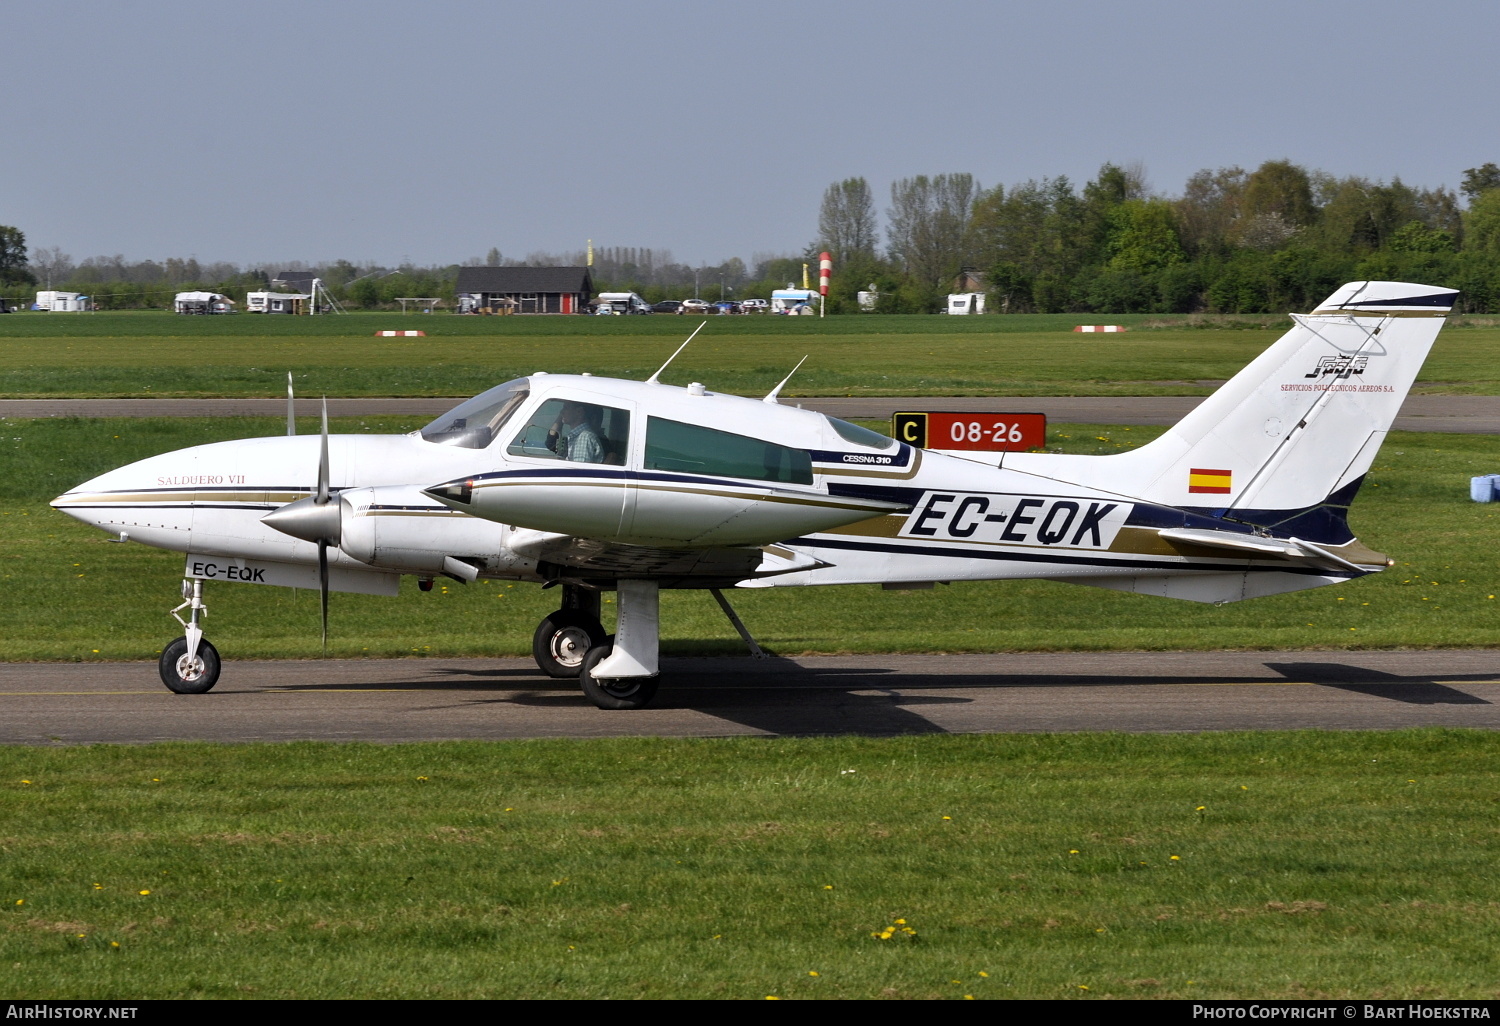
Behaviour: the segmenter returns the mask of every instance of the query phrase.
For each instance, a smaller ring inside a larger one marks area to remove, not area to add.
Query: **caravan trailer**
[[[52,290],[38,291],[32,309],[48,312],[82,312],[88,309],[89,297],[78,293]]]

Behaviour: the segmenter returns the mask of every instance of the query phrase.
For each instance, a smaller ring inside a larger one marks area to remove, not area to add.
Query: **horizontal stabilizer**
[[[1344,570],[1362,573],[1386,565],[1383,559],[1361,565],[1345,558],[1320,545],[1297,538],[1284,539],[1200,529],[1173,529],[1162,529],[1157,533],[1163,539],[1178,546],[1207,548],[1248,557],[1279,559],[1330,570]],[[1372,558],[1379,554],[1368,553]]]

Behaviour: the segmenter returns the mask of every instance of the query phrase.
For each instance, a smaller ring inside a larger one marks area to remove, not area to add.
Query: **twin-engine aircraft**
[[[845,421],[776,402],[782,383],[764,401],[660,383],[541,372],[495,386],[408,435],[328,435],[325,409],[321,436],[249,438],[182,449],[110,471],[53,500],[52,506],[120,538],[186,553],[182,603],[171,612],[186,629],[160,657],[161,679],[176,693],[206,693],[218,679],[221,660],[201,630],[204,582],[233,581],[321,589],[325,637],[329,590],[395,595],[400,577],[515,580],[560,586],[561,605],[536,628],[533,656],[549,676],[576,678],[600,709],[640,708],[657,688],[660,588],[711,590],[753,651],[759,650],[724,598],[721,589],[876,583],[900,587],[960,580],[1042,578],[1200,602],[1221,603],[1344,582],[1393,565],[1354,538],[1347,511],[1458,293],[1451,289],[1369,280],[1346,284],[1168,432],[1137,450],[1102,457],[1021,452],[987,455],[921,450]],[[607,636],[599,611],[605,591],[618,593],[616,633]]]

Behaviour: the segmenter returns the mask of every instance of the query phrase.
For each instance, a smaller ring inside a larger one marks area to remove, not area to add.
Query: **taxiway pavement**
[[[785,398],[784,404],[797,404],[846,419],[887,419],[895,412],[927,410],[982,413],[1039,412],[1056,421],[1133,425],[1169,425],[1176,422],[1203,400],[1196,396],[1123,397],[965,397],[851,398],[837,397]],[[227,398],[195,399],[0,399],[0,418],[72,417],[152,417],[285,416],[285,399]],[[1500,396],[1455,396],[1417,395],[1407,397],[1394,424],[1394,430],[1500,434]],[[330,416],[343,417],[387,415],[435,418],[468,397],[445,398],[330,398],[328,404]],[[320,410],[317,399],[296,400],[297,415],[314,418]]]
[[[396,742],[454,739],[494,740],[549,737],[790,735],[1112,731],[1147,733],[1290,729],[1390,729],[1423,726],[1500,728],[1500,670],[1495,651],[1304,652],[1081,653],[664,659],[661,689],[651,709],[605,713],[589,704],[574,684],[544,678],[528,659],[253,661],[227,663],[217,689],[202,696],[175,696],[162,686],[152,663],[0,664],[0,743],[30,745],[197,740],[231,742],[306,740]]]

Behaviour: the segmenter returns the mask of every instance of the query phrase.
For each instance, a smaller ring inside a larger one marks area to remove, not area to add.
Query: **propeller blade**
[[[323,655],[327,656],[329,586],[328,543],[321,539],[318,543],[318,559]]]
[[[329,441],[326,396],[322,402],[321,443],[316,498],[316,505],[326,505],[329,501]]]
[[[288,371],[287,376],[287,436],[293,436],[296,434],[295,427],[295,413],[293,383],[292,373]]]

